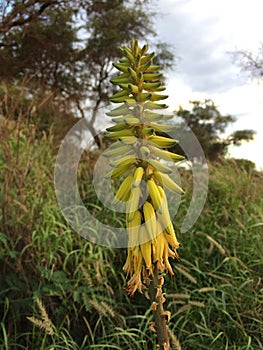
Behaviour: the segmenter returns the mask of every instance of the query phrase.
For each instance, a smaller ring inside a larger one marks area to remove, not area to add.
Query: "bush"
[[[148,328],[152,318],[146,298],[138,294],[131,300],[124,291],[125,279],[122,269],[126,256],[124,250],[107,248],[92,244],[71,230],[67,225],[56,202],[53,185],[53,171],[56,149],[50,136],[34,137],[34,127],[19,128],[14,124],[2,122],[1,127],[0,171],[1,197],[0,266],[1,323],[0,349],[147,349],[154,348],[155,336]],[[185,234],[178,234],[181,244],[180,252],[181,260],[173,263],[176,277],[166,279],[167,307],[172,313],[170,328],[177,335],[184,350],[219,349],[259,350],[263,348],[262,337],[263,289],[262,278],[263,260],[262,256],[263,194],[263,174],[239,166],[232,160],[210,166],[209,194],[205,208],[194,227]],[[95,161],[90,154],[85,154],[79,169],[79,186],[83,199],[90,208],[96,208],[99,203],[93,189],[90,170]],[[182,171],[187,191],[174,226],[183,219],[190,200],[191,188],[186,185],[192,181],[188,171]],[[112,213],[102,211],[104,220],[112,221]]]

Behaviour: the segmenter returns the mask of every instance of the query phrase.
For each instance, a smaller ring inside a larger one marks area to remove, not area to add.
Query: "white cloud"
[[[172,44],[180,58],[177,66],[170,76],[167,91],[170,97],[168,103],[173,110],[180,104],[186,108],[190,107],[187,101],[195,99],[202,100],[209,97],[214,100],[220,111],[224,114],[231,114],[237,117],[237,121],[229,128],[229,132],[239,129],[253,129],[257,131],[257,135],[254,141],[232,149],[231,154],[253,160],[263,167],[263,158],[261,152],[263,145],[263,130],[261,126],[261,120],[263,116],[263,87],[252,82],[247,82],[247,76],[240,73],[239,69],[232,63],[232,58],[227,52],[239,49],[257,49],[262,38],[263,29],[262,12],[262,0],[251,1],[243,0],[161,0],[160,5],[164,15],[157,20],[156,27],[162,40]]]

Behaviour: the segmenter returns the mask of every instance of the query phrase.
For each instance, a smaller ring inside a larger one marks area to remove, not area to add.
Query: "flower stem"
[[[164,311],[163,304],[165,301],[162,290],[163,280],[164,280],[162,276],[160,276],[157,268],[155,265],[154,270],[153,277],[150,283],[149,288],[149,294],[153,312],[154,320],[154,327],[157,333],[157,337],[160,350],[169,350],[170,346],[168,330],[167,322],[166,318],[168,313]]]

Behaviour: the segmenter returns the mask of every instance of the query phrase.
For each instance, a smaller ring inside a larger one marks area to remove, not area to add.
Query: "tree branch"
[[[87,129],[88,129],[93,137],[95,142],[100,150],[101,147],[102,149],[102,142],[99,136],[96,132],[96,131],[92,122],[87,120],[85,117],[85,114],[83,109],[80,104],[80,101],[76,99],[75,103],[76,101],[77,108],[79,111],[81,115],[81,116],[86,122]]]
[[[45,10],[47,8],[53,5],[58,4],[59,4],[59,1],[55,0],[49,0],[44,2],[42,1],[27,1],[29,2],[23,5],[17,6],[17,8],[13,8],[13,10],[0,24],[0,33],[4,33],[8,32],[11,28],[19,26],[22,26],[38,18]],[[32,9],[29,8],[37,4],[38,3],[42,3],[42,4],[38,10]],[[24,17],[25,13],[27,13],[27,10],[31,10],[31,12],[27,18]]]

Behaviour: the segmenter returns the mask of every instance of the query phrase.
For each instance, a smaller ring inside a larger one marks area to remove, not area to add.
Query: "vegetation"
[[[233,53],[232,54],[236,63],[241,69],[249,74],[251,78],[255,78],[259,80],[262,80],[263,72],[263,43],[260,43],[260,45],[257,51],[258,52],[253,52],[250,50],[239,50]]]
[[[169,106],[160,102],[169,96],[159,93],[166,89],[161,79],[162,75],[159,71],[161,66],[153,64],[154,52],[149,53],[149,44],[140,47],[137,40],[132,40],[130,46],[119,48],[124,56],[119,62],[112,64],[122,73],[110,81],[114,84],[119,86],[120,90],[110,97],[110,101],[119,105],[107,113],[115,124],[107,129],[109,133],[105,136],[111,140],[115,141],[104,154],[110,161],[110,165],[114,168],[109,173],[113,179],[124,177],[115,195],[113,202],[124,205],[125,209],[127,233],[128,237],[127,252],[127,259],[123,268],[130,278],[127,288],[129,295],[133,296],[137,290],[144,295],[150,301],[154,317],[151,327],[157,334],[159,350],[170,350],[170,341],[166,319],[170,320],[170,311],[165,311],[163,306],[165,299],[162,289],[165,272],[174,275],[168,258],[179,258],[176,251],[179,245],[170,216],[169,208],[166,191],[172,192],[174,196],[185,193],[180,187],[170,176],[173,170],[171,166],[164,165],[160,160],[167,160],[175,163],[185,158],[163,149],[169,149],[179,141],[157,135],[159,131],[169,131],[174,130],[174,126],[162,123],[170,119],[174,116],[164,116],[163,110]]]
[[[238,130],[223,139],[221,135],[226,132],[225,131],[228,126],[236,120],[232,115],[222,115],[212,100],[208,99],[202,102],[200,101],[191,101],[192,106],[192,110],[188,110],[181,107],[176,112],[177,115],[182,118],[183,123],[179,125],[179,130],[176,131],[180,134],[182,139],[185,139],[187,144],[191,160],[192,160],[197,156],[196,153],[195,146],[191,145],[192,138],[187,135],[194,133],[200,143],[206,157],[213,161],[225,155],[229,145],[239,145],[244,141],[252,141],[255,133],[253,130]],[[185,154],[182,150],[180,151],[180,144],[177,147],[181,154]],[[188,138],[190,142],[187,142]]]
[[[120,56],[118,47],[129,43],[132,38],[144,39],[155,35],[152,19],[156,16],[150,8],[147,1],[129,0],[109,0],[105,1],[89,0],[52,1],[48,0],[32,1],[10,1],[6,3],[0,28],[0,78],[3,84],[3,88],[12,91],[13,86],[17,87],[15,96],[22,92],[31,104],[31,113],[27,115],[29,122],[37,123],[39,129],[48,131],[51,125],[57,124],[56,132],[63,136],[63,131],[59,130],[62,124],[68,128],[73,125],[74,117],[81,117],[87,119],[86,128],[94,137],[98,146],[102,147],[95,125],[101,108],[108,104],[108,97],[115,91],[109,83],[109,78],[115,73],[111,63]],[[173,57],[166,45],[155,40],[163,62],[169,66]],[[4,96],[0,88],[0,99]]]
[[[58,140],[75,121],[76,115],[87,119],[87,129],[95,136],[95,122],[100,107],[106,104],[109,96],[116,91],[108,82],[113,72],[111,62],[119,57],[118,46],[127,44],[134,35],[140,39],[154,34],[151,18],[155,15],[148,6],[149,1],[127,0],[54,0],[18,1],[3,1],[0,28],[0,277],[0,349],[7,350],[36,349],[46,350],[59,349],[85,350],[90,349],[117,349],[138,350],[157,349],[157,335],[152,330],[154,321],[151,308],[144,296],[136,292],[131,298],[124,290],[127,284],[126,275],[122,268],[126,259],[126,251],[93,244],[72,230],[66,222],[56,201],[53,179],[53,170],[58,149]],[[209,164],[210,179],[208,198],[202,214],[192,229],[182,235],[180,228],[191,201],[192,187],[192,173],[179,168],[185,194],[174,224],[180,245],[178,249],[180,261],[171,264],[175,274],[171,279],[167,278],[163,286],[167,306],[173,317],[168,321],[173,349],[258,350],[263,348],[262,334],[263,290],[262,274],[263,174],[256,171],[253,163],[246,160],[221,159]],[[78,171],[78,182],[81,198],[92,215],[109,224],[125,227],[125,217],[103,209],[92,184],[93,169],[100,151],[87,151],[83,152]],[[163,53],[158,57],[168,68],[172,58],[167,46],[161,43],[155,47]],[[209,142],[217,142],[218,133],[229,117],[215,131],[212,127]],[[234,135],[237,143],[245,137],[240,132]],[[188,111],[192,121],[196,121],[192,112]],[[97,145],[101,147],[101,139],[96,139]],[[215,111],[213,104],[209,111]]]
[[[126,279],[121,267],[125,263],[126,253],[121,249],[111,249],[92,244],[71,230],[66,224],[56,203],[53,186],[53,166],[56,152],[51,135],[34,138],[34,129],[11,123],[1,122],[0,182],[1,186],[0,282],[1,306],[0,322],[1,328],[0,349],[145,349],[153,348],[157,337],[149,329],[152,316],[144,296],[136,293],[131,300],[123,290]],[[262,256],[263,190],[262,174],[233,160],[226,160],[221,163],[210,165],[210,185],[206,206],[198,221],[190,231],[182,235],[178,232],[181,248],[179,252],[181,261],[173,265],[175,276],[165,282],[167,305],[173,316],[168,325],[178,337],[180,345],[176,339],[174,349],[222,349],[257,350],[262,349],[262,276],[263,260]],[[79,186],[83,200],[94,215],[100,215],[97,198],[91,183],[92,168],[95,159],[93,154],[84,154],[79,169]],[[181,175],[186,194],[174,226],[180,227],[191,197],[191,175],[186,171]],[[104,219],[109,222],[116,221],[124,225],[124,221],[111,213],[103,213]]]

